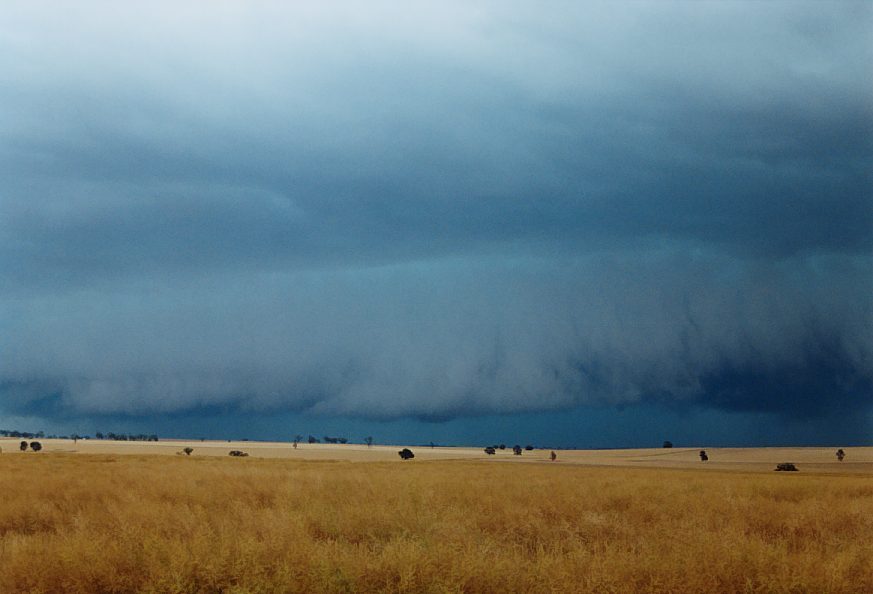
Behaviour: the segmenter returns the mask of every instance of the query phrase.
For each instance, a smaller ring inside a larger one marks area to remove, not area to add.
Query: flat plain
[[[873,448],[846,448],[846,461],[837,462],[833,448],[706,448],[711,460],[700,463],[697,448],[630,450],[557,451],[557,462],[549,461],[549,450],[487,456],[481,449],[413,447],[415,460],[400,461],[397,446],[343,445],[191,441],[132,442],[41,440],[43,452],[19,452],[16,439],[0,439],[0,592],[873,592]],[[773,472],[777,462],[794,462],[799,473]],[[245,459],[227,456],[232,448],[250,453]],[[190,456],[178,453],[187,446],[194,449]]]

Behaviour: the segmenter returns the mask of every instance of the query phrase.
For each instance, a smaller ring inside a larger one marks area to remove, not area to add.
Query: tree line
[[[7,437],[30,439],[38,439],[42,438],[55,439],[71,439],[75,440],[82,439],[88,440],[92,439],[122,441],[141,441],[156,442],[160,440],[156,434],[146,434],[118,433],[110,432],[104,433],[97,431],[93,438],[89,435],[81,435],[77,434],[65,435],[57,435],[53,434],[47,435],[42,431],[36,432],[32,432],[4,429],[0,429],[0,436]]]

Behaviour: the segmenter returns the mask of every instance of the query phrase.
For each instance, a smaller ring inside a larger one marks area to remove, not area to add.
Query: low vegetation
[[[858,476],[589,467],[531,463],[511,464],[453,461],[347,463],[251,458],[243,465],[224,457],[53,454],[0,456],[0,592],[684,592],[873,592],[873,477]]]

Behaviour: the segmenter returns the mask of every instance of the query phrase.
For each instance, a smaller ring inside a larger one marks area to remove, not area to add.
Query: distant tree
[[[664,441],[662,447],[665,448],[672,448],[673,446],[672,442],[670,441]]]
[[[550,452],[550,457],[551,461],[555,461],[557,457],[557,455],[554,450]]]
[[[368,448],[371,447],[372,447],[373,441],[373,437],[371,436],[367,436],[364,440]]]
[[[298,443],[302,440],[302,436],[300,435],[295,435],[293,441],[293,447],[296,449],[298,445]]]
[[[506,448],[505,444],[500,443],[498,447],[501,450],[505,450]]]
[[[229,452],[229,455],[233,457],[247,457],[249,454],[245,452],[237,450],[233,450]]]
[[[836,456],[839,461],[842,462],[845,456],[845,451],[841,448],[836,451]]]
[[[36,441],[32,441],[30,444],[30,447],[32,451],[37,452],[41,450],[42,446],[40,442]]]
[[[315,437],[311,435],[309,435],[308,438],[308,443],[312,444],[316,443],[320,443],[320,441]]]
[[[20,450],[22,451],[26,451],[28,447],[28,445],[26,441],[21,441],[20,444]]]
[[[489,447],[484,448],[485,453],[489,455],[495,455],[496,453],[496,451],[494,447],[489,446]]]
[[[516,445],[513,447],[513,451],[514,455],[522,455],[522,449],[520,445]]]
[[[95,434],[96,439],[98,439],[102,440],[104,437],[103,433],[98,431]]]
[[[194,451],[193,448],[189,447],[185,447],[183,450],[183,451],[186,455],[190,456],[193,451]]]
[[[534,450],[534,446],[529,444],[530,445],[526,445],[524,449],[527,451],[532,451]]]
[[[348,439],[344,437],[342,437],[337,438],[337,439],[340,444],[346,444],[348,441]]]
[[[159,440],[158,436],[155,434],[153,434],[149,436],[148,441],[158,442]]]
[[[398,455],[404,460],[408,460],[414,458],[414,454],[411,450],[407,448],[404,448],[398,452]]]
[[[701,461],[708,461],[708,456],[706,451],[704,450],[700,450],[699,455]]]

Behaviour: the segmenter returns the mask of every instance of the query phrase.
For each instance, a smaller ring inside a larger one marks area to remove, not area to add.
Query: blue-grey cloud
[[[865,74],[873,55],[873,11],[867,3],[566,4],[546,14],[520,2],[408,6],[397,3],[340,4],[316,8],[275,4],[123,7],[84,2],[74,12],[32,3],[11,4],[0,30],[0,157],[0,400],[0,407],[25,413],[50,399],[59,411],[97,414],[174,412],[218,405],[366,416],[434,418],[664,399],[733,409],[813,415],[830,408],[869,407],[873,394],[873,204],[869,165],[873,156],[873,96]]]

